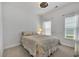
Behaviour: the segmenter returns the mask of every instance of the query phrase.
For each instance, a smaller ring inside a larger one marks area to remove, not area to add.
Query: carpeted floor
[[[3,56],[6,57],[31,57],[31,55],[21,46],[18,46],[4,50],[4,52]],[[58,50],[52,55],[50,56],[53,57],[73,57],[74,55],[74,49],[63,45],[60,45]]]

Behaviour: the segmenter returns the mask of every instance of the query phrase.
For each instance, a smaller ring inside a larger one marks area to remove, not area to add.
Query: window
[[[46,35],[51,35],[51,21],[47,21],[43,23],[43,34]]]
[[[76,15],[74,16],[70,16],[65,18],[65,38],[68,39],[76,39],[76,35],[77,25],[78,16]]]

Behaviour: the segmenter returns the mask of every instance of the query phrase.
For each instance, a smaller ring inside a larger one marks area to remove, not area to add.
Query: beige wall
[[[3,52],[3,33],[2,22],[2,3],[0,1],[0,56],[2,56]]]
[[[9,3],[5,2],[3,4],[3,27],[4,35],[3,33],[4,39],[4,47],[7,48],[15,46],[20,44],[21,37],[20,39],[21,35],[21,32],[25,31],[28,32],[26,31],[31,31],[35,32],[36,30],[36,29],[38,22],[38,16],[35,14],[34,13],[32,9],[34,7],[29,6],[29,3],[20,3],[16,2],[18,3],[14,2],[9,2],[11,3],[7,2]]]

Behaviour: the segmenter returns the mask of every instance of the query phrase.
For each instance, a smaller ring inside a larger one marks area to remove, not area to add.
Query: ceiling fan
[[[41,8],[46,8],[48,5],[48,3],[46,2],[41,2],[40,5]]]

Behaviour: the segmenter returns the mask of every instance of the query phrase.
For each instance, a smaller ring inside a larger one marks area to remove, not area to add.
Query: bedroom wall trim
[[[10,45],[4,48],[5,49],[6,49],[14,47],[21,45],[21,43],[17,43],[17,44]]]
[[[56,38],[59,40],[60,40],[60,44],[63,45],[74,48],[74,43],[76,41],[72,40],[67,40],[63,38],[61,38],[54,36]],[[68,44],[72,42],[73,44]]]
[[[65,42],[61,41],[61,44],[66,46],[74,48],[74,43],[73,45],[69,44],[68,44]]]

